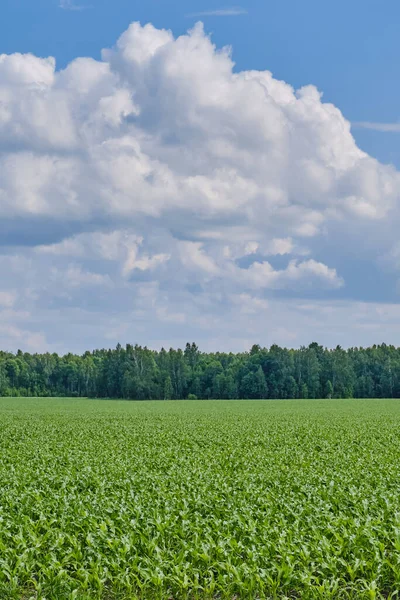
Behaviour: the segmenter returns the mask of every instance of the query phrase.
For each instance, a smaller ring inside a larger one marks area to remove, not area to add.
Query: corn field
[[[75,399],[0,398],[0,599],[82,600],[281,599],[359,599],[398,598],[400,586],[400,402],[393,400],[215,401],[129,402]]]

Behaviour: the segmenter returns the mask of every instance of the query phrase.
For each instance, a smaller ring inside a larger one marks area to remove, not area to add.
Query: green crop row
[[[0,399],[0,599],[53,600],[124,599],[162,600],[199,599],[356,599],[399,598],[400,585],[400,400],[123,402],[64,399],[4,399]]]

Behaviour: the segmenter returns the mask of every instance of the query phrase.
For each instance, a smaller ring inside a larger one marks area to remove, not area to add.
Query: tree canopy
[[[185,348],[155,351],[148,348],[129,344],[124,348],[118,344],[116,348],[87,351],[83,355],[31,354],[20,351],[16,353],[0,352],[0,396],[72,396],[121,398],[142,400],[149,399],[174,399],[195,398],[203,399],[268,398],[299,398],[400,397],[400,348],[383,344],[368,348],[326,349],[314,342],[307,347],[296,349],[282,348],[276,345],[264,349],[255,344],[248,353],[202,353],[195,343],[188,343]]]

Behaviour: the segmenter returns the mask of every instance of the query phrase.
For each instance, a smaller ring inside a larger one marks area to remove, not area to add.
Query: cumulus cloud
[[[18,54],[0,56],[0,224],[7,233],[1,240],[0,273],[5,289],[12,289],[13,299],[0,295],[0,309],[29,310],[31,314],[42,313],[41,341],[56,333],[52,315],[68,309],[78,328],[82,313],[103,315],[121,313],[136,323],[134,332],[117,322],[102,330],[101,339],[113,339],[115,333],[139,335],[143,326],[151,341],[160,322],[175,342],[174,326],[201,327],[225,328],[231,309],[247,320],[268,314],[271,298],[289,292],[301,298],[320,293],[331,302],[351,284],[342,274],[339,258],[355,245],[369,244],[368,260],[389,252],[397,240],[400,175],[394,167],[383,165],[357,147],[349,123],[337,107],[324,102],[321,94],[312,84],[296,90],[267,71],[235,71],[230,48],[217,49],[200,24],[176,39],[171,32],[133,22],[111,49],[103,50],[101,61],[80,57],[58,71],[54,59]],[[91,346],[98,337],[88,335],[85,344]]]
[[[260,288],[283,289],[296,287],[300,284],[312,285],[316,282],[324,287],[333,288],[338,288],[342,286],[344,282],[337,274],[336,269],[329,268],[324,264],[311,259],[306,261],[300,262],[292,260],[286,268],[282,270],[275,270],[269,262],[254,262],[248,270],[241,269],[243,280],[256,288]]]
[[[132,223],[139,213],[162,218],[177,209],[189,220],[217,218],[234,221],[239,218],[256,230],[279,228],[298,235],[311,236],[318,234],[330,210],[357,212],[359,201],[372,213],[386,214],[397,197],[398,174],[374,160],[358,149],[350,132],[350,125],[335,106],[322,103],[320,92],[310,85],[296,92],[286,83],[275,80],[269,72],[234,72],[229,49],[216,50],[199,24],[188,34],[175,40],[170,32],[134,23],[121,37],[113,50],[103,51],[103,62],[79,58],[61,72],[56,72],[54,60],[22,55],[2,56],[0,60],[1,107],[0,134],[3,147],[8,150],[2,157],[0,185],[2,216],[32,214],[60,219],[129,219]]]

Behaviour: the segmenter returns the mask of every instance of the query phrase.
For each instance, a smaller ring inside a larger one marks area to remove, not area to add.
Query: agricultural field
[[[146,600],[215,599],[353,599],[398,598],[400,586],[400,400],[190,401],[168,402],[132,402],[91,400],[1,398],[0,403],[0,599],[85,600],[140,599]]]

